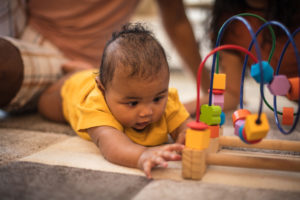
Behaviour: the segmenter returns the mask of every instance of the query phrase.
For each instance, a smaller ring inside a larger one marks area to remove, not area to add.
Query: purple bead
[[[289,82],[287,77],[284,75],[275,75],[271,83],[267,85],[270,92],[274,95],[284,96],[288,93],[291,86]]]
[[[234,134],[237,136],[239,136],[239,131],[240,127],[244,125],[245,124],[245,120],[237,120],[235,123],[235,127],[234,125],[235,129]]]
[[[215,105],[220,106],[222,109],[223,111],[224,105],[224,94],[212,94],[212,104]]]

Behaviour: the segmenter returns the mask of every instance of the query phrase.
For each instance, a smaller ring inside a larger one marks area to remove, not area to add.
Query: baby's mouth
[[[142,129],[146,128],[147,124],[148,126],[149,124],[148,120],[147,122],[144,122],[136,123],[135,128],[137,130],[144,130]]]

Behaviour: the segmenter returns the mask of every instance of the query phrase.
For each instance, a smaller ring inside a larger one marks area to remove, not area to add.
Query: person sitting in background
[[[158,165],[167,168],[167,161],[178,160],[182,157],[178,154],[184,147],[186,125],[189,120],[189,114],[179,100],[176,89],[169,89],[169,68],[164,49],[149,31],[139,24],[126,24],[120,32],[114,33],[104,48],[101,65],[98,74],[93,70],[85,70],[68,74],[48,88],[40,97],[38,105],[39,111],[45,118],[58,122],[68,122],[80,137],[91,140],[97,145],[105,158],[109,161],[120,165],[141,168],[150,179],[151,177],[151,169]],[[177,144],[168,144],[168,133]]]
[[[58,80],[64,73],[77,69],[98,68],[101,59],[101,55],[106,42],[112,32],[118,30],[122,24],[129,21],[132,15],[137,7],[140,0],[112,0],[108,1],[104,0],[93,1],[77,0],[55,0],[51,1],[45,0],[30,0],[21,7],[25,7],[28,14],[27,19],[28,24],[18,40],[11,37],[0,37],[0,72],[6,76],[0,76],[0,108],[11,113],[27,112],[35,109],[37,100],[40,94],[52,83]],[[197,44],[190,24],[185,13],[183,0],[156,0],[162,21],[167,33],[183,60],[196,77],[197,67],[201,60]],[[8,47],[12,50],[9,57],[11,59],[15,59],[17,63],[9,63],[15,66],[13,71],[6,63],[5,51]],[[7,1],[8,8],[12,4],[17,0]],[[14,12],[7,12],[7,14],[14,14]],[[11,15],[7,19],[14,19]]]

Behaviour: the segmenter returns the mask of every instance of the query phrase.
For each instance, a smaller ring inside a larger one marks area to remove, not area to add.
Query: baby
[[[121,31],[113,34],[111,39],[107,43],[103,53],[99,73],[90,70],[86,70],[73,73],[67,75],[49,88],[42,94],[39,100],[39,112],[47,118],[56,121],[67,121],[80,137],[92,140],[99,148],[104,157],[110,162],[129,167],[136,167],[142,169],[148,178],[151,178],[151,169],[158,165],[167,168],[167,161],[181,160],[179,153],[184,147],[186,125],[189,120],[189,114],[180,102],[176,89],[168,89],[169,81],[169,68],[164,50],[151,32],[147,30],[140,24],[126,24]],[[168,133],[173,139],[176,144],[168,144]]]

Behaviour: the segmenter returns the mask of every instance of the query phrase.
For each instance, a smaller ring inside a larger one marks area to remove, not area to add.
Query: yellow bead
[[[226,74],[216,74],[215,72],[213,82],[213,89],[218,89],[225,90],[226,86]]]
[[[208,148],[209,144],[210,136],[210,130],[208,129],[203,130],[199,130],[187,129],[186,133],[185,146],[188,148],[200,150],[202,150],[206,148]]]
[[[248,141],[252,141],[261,139],[265,137],[270,129],[268,121],[266,116],[265,113],[263,113],[261,114],[260,123],[258,124],[256,123],[258,116],[258,114],[251,114],[246,117],[245,127],[245,131],[247,138]]]

